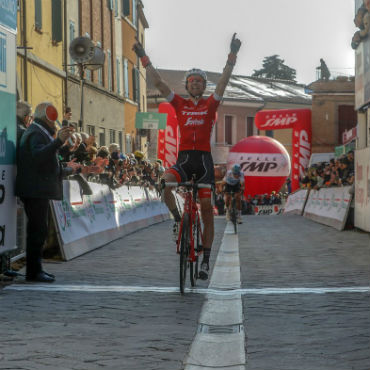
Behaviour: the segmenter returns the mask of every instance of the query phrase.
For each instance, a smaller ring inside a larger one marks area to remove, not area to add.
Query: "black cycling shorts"
[[[195,181],[198,183],[210,184],[214,185],[215,181],[214,172],[214,165],[211,153],[210,152],[195,150],[191,150],[187,151],[180,151],[177,160],[176,164],[168,171],[176,176],[178,182],[182,182],[191,181],[193,174],[195,174]]]
[[[239,182],[235,185],[231,185],[226,183],[225,188],[225,193],[229,193],[233,192],[236,193],[240,192],[241,188],[241,183]]]

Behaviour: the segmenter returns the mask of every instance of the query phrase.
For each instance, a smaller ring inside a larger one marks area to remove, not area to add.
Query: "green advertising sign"
[[[146,112],[137,112],[136,114],[136,118],[135,127],[139,129],[164,129],[166,128],[167,118],[167,114],[160,113]]]

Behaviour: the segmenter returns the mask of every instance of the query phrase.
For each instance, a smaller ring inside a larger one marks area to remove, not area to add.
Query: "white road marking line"
[[[4,290],[29,291],[62,292],[101,292],[124,293],[179,293],[179,287],[174,287],[137,286],[111,285],[71,285],[67,284],[63,285],[51,284],[13,284],[4,288]],[[370,286],[354,286],[352,287],[314,287],[270,288],[231,289],[227,290],[218,289],[196,288],[186,288],[186,293],[205,294],[224,296],[230,296],[235,294],[248,295],[271,295],[294,294],[319,294],[342,293],[370,293]]]

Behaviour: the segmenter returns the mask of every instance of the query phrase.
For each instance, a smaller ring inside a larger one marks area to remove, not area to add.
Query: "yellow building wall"
[[[27,45],[30,49],[27,52],[29,57],[27,64],[27,88],[28,102],[35,108],[37,104],[43,101],[50,101],[58,108],[59,117],[61,120],[63,108],[63,84],[64,78],[52,72],[46,65],[42,66],[38,63],[32,62],[32,55],[41,60],[41,63],[45,62],[62,72],[63,70],[63,42],[55,43],[52,40],[52,9],[50,0],[42,0],[42,29],[36,32],[35,25],[35,12],[34,1],[26,0],[26,31]],[[21,10],[18,14],[18,27],[17,44],[23,46],[24,34],[22,17],[23,13],[23,1],[20,0]],[[17,73],[21,83],[22,89],[24,94],[25,85],[24,76],[24,57],[21,55],[17,55]]]
[[[26,0],[27,10],[27,37],[29,46],[34,48],[30,51],[45,61],[62,70],[63,70],[63,42],[56,44],[52,42],[52,1],[48,0],[42,0],[42,27],[41,32],[35,30],[35,12],[34,1]]]
[[[58,111],[58,120],[61,121],[63,114],[63,79],[51,73],[44,69],[39,67],[32,63],[28,63],[28,100],[31,105],[35,108],[37,104],[43,101],[48,101],[54,104]]]

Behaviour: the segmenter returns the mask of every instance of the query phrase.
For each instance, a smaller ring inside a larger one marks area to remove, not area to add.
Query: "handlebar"
[[[197,183],[187,182],[165,182],[164,186],[175,187],[182,186],[187,187],[191,187],[189,188],[195,187],[199,189],[204,188],[212,189],[212,185],[210,184]]]

